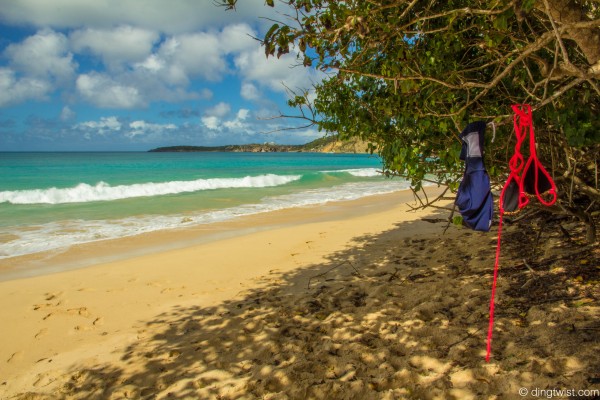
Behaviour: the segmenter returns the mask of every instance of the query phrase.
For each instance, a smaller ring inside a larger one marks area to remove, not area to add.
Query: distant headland
[[[235,145],[213,146],[195,146],[187,145],[160,147],[148,151],[150,152],[257,152],[311,152],[334,153],[369,153],[368,144],[360,139],[341,140],[336,136],[326,136],[302,145],[284,145],[272,143]]]

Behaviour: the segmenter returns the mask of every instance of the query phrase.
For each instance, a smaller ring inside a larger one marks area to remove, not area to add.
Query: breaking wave
[[[360,169],[350,169],[340,171],[342,172],[346,172],[354,176],[361,177],[375,177],[382,176],[382,174],[378,169],[374,168],[364,168]]]
[[[327,171],[321,171],[324,173],[336,174],[343,173],[349,174],[356,177],[378,177],[382,176],[381,171],[375,168],[360,168],[358,169],[347,169]]]
[[[328,188],[311,189],[289,194],[265,197],[259,202],[217,210],[201,211],[197,213],[165,215],[143,215],[135,217],[107,220],[66,220],[52,222],[31,227],[11,228],[10,240],[0,241],[0,259],[69,247],[78,244],[130,236],[167,229],[172,229],[225,221],[245,216],[298,207],[313,206],[332,202],[354,200],[368,196],[390,193],[408,188],[409,184],[404,181],[397,180],[384,182],[362,182],[348,183]],[[8,237],[9,232],[3,232],[0,228],[0,239],[3,233]]]
[[[268,174],[256,176],[248,176],[241,178],[223,178],[201,179],[186,181],[173,181],[158,183],[147,183],[112,186],[105,182],[100,182],[95,185],[81,183],[71,188],[56,188],[4,191],[0,191],[0,203],[23,204],[58,204],[116,200],[137,197],[144,197],[192,192],[217,189],[238,188],[257,188],[279,186],[301,179],[301,175],[283,175]]]

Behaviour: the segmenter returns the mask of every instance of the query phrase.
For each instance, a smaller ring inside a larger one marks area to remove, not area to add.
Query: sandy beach
[[[447,211],[431,209],[410,212],[413,196],[407,191],[353,201],[261,214],[216,226],[161,233],[77,247],[68,252],[6,261],[0,267],[5,280],[0,283],[0,315],[2,338],[0,349],[0,399],[453,399],[592,398],[600,396],[599,249],[581,242],[577,225],[563,224],[571,233],[572,246],[565,248],[560,229],[548,229],[539,239],[534,227],[528,233],[508,224],[505,230],[498,287],[495,329],[491,363],[484,362],[490,293],[496,243],[496,227],[486,234],[451,225],[445,234]],[[556,392],[549,398],[546,390],[582,392]]]

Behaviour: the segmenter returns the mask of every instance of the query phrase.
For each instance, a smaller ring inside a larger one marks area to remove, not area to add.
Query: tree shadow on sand
[[[118,365],[74,366],[71,372],[61,378],[54,395],[24,394],[21,398],[113,399],[124,398],[157,399],[417,399],[520,398],[519,389],[571,389],[588,390],[599,389],[600,359],[598,309],[599,249],[570,241],[566,247],[532,259],[526,249],[535,232],[525,236],[522,230],[509,226],[506,230],[499,284],[492,363],[484,363],[491,278],[496,242],[495,232],[484,234],[453,227],[443,236],[444,223],[429,221],[402,222],[394,229],[378,235],[356,238],[353,248],[329,255],[326,262],[284,274],[275,271],[262,278],[269,283],[266,288],[250,290],[216,307],[177,307],[146,322],[136,342],[124,348]],[[548,234],[549,244],[564,243],[557,228]],[[593,392],[587,391],[580,398],[593,398]],[[413,236],[425,226],[429,233]]]

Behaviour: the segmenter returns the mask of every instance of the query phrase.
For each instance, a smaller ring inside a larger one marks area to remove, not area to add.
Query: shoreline
[[[238,217],[228,220],[186,227],[160,230],[126,237],[102,240],[74,245],[67,248],[47,251],[0,259],[0,282],[68,271],[116,261],[121,261],[131,258],[208,243],[258,232],[303,223],[347,218],[356,210],[367,212],[373,207],[386,210],[409,201],[414,197],[409,189],[386,194],[367,196],[354,200],[329,202],[324,204],[296,207],[273,211],[264,212]],[[438,193],[440,188],[430,187],[427,192]]]

